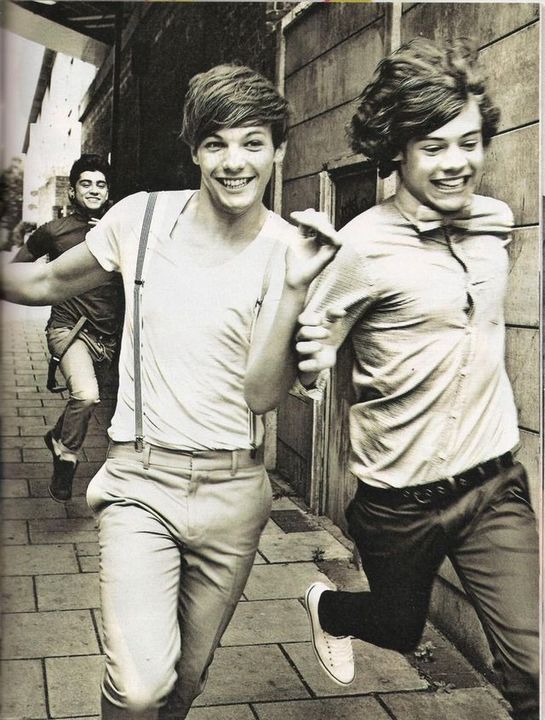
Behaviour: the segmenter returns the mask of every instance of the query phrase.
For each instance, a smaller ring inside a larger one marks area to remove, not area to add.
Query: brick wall
[[[198,181],[198,173],[191,160],[188,150],[179,139],[184,96],[190,77],[221,62],[239,61],[254,67],[273,80],[275,71],[274,22],[290,9],[291,3],[204,2],[200,3],[156,3],[136,9],[131,5],[125,15],[125,32],[120,71],[119,133],[120,147],[117,163],[118,179],[115,195],[120,197],[140,189],[166,189],[194,186]],[[111,148],[112,73],[103,71],[104,80],[95,84],[83,116],[82,151],[96,151],[107,155]]]

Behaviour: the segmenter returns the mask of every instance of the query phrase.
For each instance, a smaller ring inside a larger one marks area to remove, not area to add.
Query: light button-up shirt
[[[357,399],[350,409],[351,471],[363,482],[384,487],[400,487],[430,482],[459,473],[512,449],[519,441],[516,410],[504,360],[505,329],[503,307],[508,269],[506,245],[509,241],[513,215],[503,202],[483,196],[473,196],[472,213],[481,218],[494,215],[494,223],[479,222],[463,229],[439,227],[421,233],[417,228],[415,209],[407,200],[394,197],[358,216],[340,231],[343,247],[312,288],[309,306],[318,311],[334,305],[347,308],[347,316],[335,323],[332,341],[339,347],[349,333],[354,353],[352,379]]]

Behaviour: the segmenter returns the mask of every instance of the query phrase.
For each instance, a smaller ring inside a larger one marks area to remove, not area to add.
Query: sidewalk
[[[2,305],[2,372],[3,544],[3,617],[2,705],[1,720],[96,719],[99,713],[99,682],[102,667],[98,583],[98,550],[94,521],[84,499],[85,488],[104,457],[111,401],[101,403],[93,420],[75,482],[75,497],[65,506],[52,501],[47,494],[51,457],[42,440],[45,429],[55,421],[65,400],[45,390],[47,356],[43,330],[48,311]],[[315,662],[301,598],[310,581],[328,577],[340,587],[353,590],[365,588],[363,576],[352,566],[350,545],[330,522],[308,515],[301,501],[291,495],[288,485],[273,477],[275,496],[273,510],[243,597],[215,655],[206,689],[188,716],[188,720],[448,720],[507,720],[508,716],[497,693],[438,632],[428,626],[421,652],[406,657],[355,641],[356,679],[348,689],[337,687],[325,677]]]

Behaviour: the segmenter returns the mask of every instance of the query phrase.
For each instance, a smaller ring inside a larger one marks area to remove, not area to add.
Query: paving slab
[[[0,715],[0,720],[22,720],[29,718],[40,720],[48,718],[45,695],[45,690],[43,677],[42,664],[40,660],[9,660],[0,662],[1,671],[0,682],[2,701],[2,709]]]
[[[36,613],[6,613],[3,617],[3,658],[8,659],[23,659],[59,656],[96,654],[98,650],[96,635],[90,612],[82,609],[72,611],[59,611]]]
[[[80,496],[73,497],[66,505],[67,514],[69,518],[94,518],[94,514],[90,507],[88,506],[85,495],[86,488],[88,484],[89,480],[84,480],[85,484],[84,493]]]
[[[285,533],[300,532],[307,532],[321,529],[320,526],[314,518],[307,513],[303,513],[300,509],[289,509],[287,510],[273,509],[271,513],[271,518]]]
[[[187,715],[187,720],[255,720],[255,716],[249,706],[237,704],[238,705],[209,707],[201,708],[192,708]]]
[[[99,559],[96,555],[91,557],[83,557],[79,558],[79,561],[82,573],[94,573],[98,572],[99,568]]]
[[[87,657],[57,658],[47,658],[45,662],[48,693],[50,709],[52,718],[64,718],[68,716],[95,715],[100,712],[100,685],[105,661],[101,655],[92,655]]]
[[[355,679],[349,686],[343,687],[337,685],[327,677],[320,667],[315,657],[311,643],[300,643],[282,644],[284,648],[306,683],[317,697],[363,694],[404,690],[422,690],[430,688],[428,684],[408,662],[403,656],[396,652],[378,648],[363,642],[353,641],[354,658],[356,671]]]
[[[29,541],[29,537],[27,523],[25,520],[2,520],[0,532],[2,543],[6,545],[26,545]]]
[[[37,520],[30,521],[29,525],[31,541],[36,544],[45,543],[59,544],[62,543],[93,542],[96,538],[96,531],[94,519],[90,518],[64,518],[59,519]]]
[[[49,499],[48,488],[51,472],[51,466],[48,472],[40,478],[32,478],[29,480],[30,492],[30,497],[41,498],[45,498]],[[79,476],[80,469],[84,463],[80,463],[75,477],[73,481],[73,498],[70,504],[77,498],[85,495],[90,479],[89,477]]]
[[[22,461],[22,452],[20,449],[16,449],[12,448],[13,449],[4,449],[2,452],[2,461],[6,463],[16,463]]]
[[[355,720],[359,718],[367,720],[391,720],[387,713],[374,698],[365,697],[349,698],[300,700],[267,704],[256,704],[254,708],[260,720]],[[417,720],[416,715],[413,720]]]
[[[247,582],[244,592],[245,597],[249,600],[257,600],[281,598],[298,598],[303,596],[309,584],[315,581],[327,582],[328,578],[311,562],[300,562],[296,563],[270,564],[254,566]]]
[[[352,553],[326,531],[321,531],[301,532],[279,535],[266,535],[261,538],[259,547],[260,551],[269,562],[312,561],[319,559],[346,558],[352,557]]]
[[[2,601],[1,605],[3,613],[30,612],[36,610],[36,603],[34,595],[34,586],[32,577],[25,576],[21,577],[11,576],[2,577],[1,588],[1,595]]]
[[[12,498],[29,497],[29,488],[27,480],[23,478],[15,478],[17,479],[3,480],[0,484],[0,496],[3,498]],[[3,453],[1,457],[4,457]]]
[[[439,720],[509,720],[509,715],[504,707],[485,688],[474,688],[460,691],[414,694],[397,694],[381,696],[383,702],[397,720]]]
[[[76,544],[76,552],[78,557],[87,556],[95,556],[99,555],[99,545],[97,540],[93,542],[84,542]]]
[[[306,613],[299,601],[292,599],[282,599],[280,600],[267,600],[247,602],[239,604],[227,629],[221,641],[222,646],[243,645],[253,645],[274,643],[304,641],[309,639],[309,632],[306,620]]]
[[[271,519],[269,519],[262,533],[262,536],[267,535],[275,535],[280,536],[284,535],[283,530]]]
[[[74,550],[71,545],[45,545],[17,546],[5,546],[2,551],[3,571],[4,575],[26,575],[45,574],[78,572],[78,566]]]
[[[218,648],[210,669],[208,682],[203,694],[195,700],[194,707],[225,704],[274,701],[309,697],[308,693],[297,674],[279,648],[275,645]]]
[[[66,517],[66,512],[63,504],[55,502],[50,498],[41,499],[35,498],[18,498],[14,499],[5,499],[2,504],[2,516],[6,519],[26,519],[57,518]]]
[[[98,608],[100,604],[98,573],[79,574],[71,574],[40,576],[35,578],[38,609],[41,611]]]

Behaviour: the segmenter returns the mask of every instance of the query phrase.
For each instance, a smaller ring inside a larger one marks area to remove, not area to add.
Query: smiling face
[[[71,188],[70,196],[73,202],[92,215],[93,211],[99,211],[108,199],[108,185],[105,177],[103,173],[99,171],[84,171],[80,175],[76,183],[75,188]]]
[[[241,215],[251,209],[261,205],[264,193],[272,173],[274,161],[281,158],[284,150],[283,146],[274,149],[270,125],[257,125],[245,127],[224,128],[204,138],[193,153],[193,160],[201,169],[201,192],[206,192],[216,209],[230,214]]]
[[[456,213],[469,202],[480,176],[484,160],[484,150],[481,131],[482,121],[479,105],[471,98],[460,113],[453,120],[422,138],[417,138],[410,141],[400,159],[399,171],[403,187],[420,202],[443,214]]]

